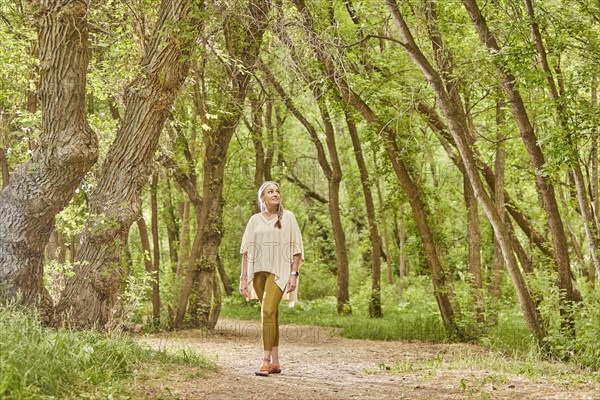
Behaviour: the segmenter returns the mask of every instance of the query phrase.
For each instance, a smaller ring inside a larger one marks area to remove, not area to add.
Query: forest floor
[[[140,389],[135,391],[143,398],[162,399],[304,399],[474,399],[600,399],[600,384],[571,365],[551,362],[519,363],[477,345],[459,344],[437,344],[417,342],[355,340],[340,337],[335,329],[309,326],[281,325],[280,344],[281,374],[260,377],[253,375],[262,359],[259,321],[242,321],[222,318],[213,332],[192,330],[166,334],[145,336],[139,340],[162,350],[188,349],[204,353],[217,362],[218,370],[203,377],[185,368],[169,372],[168,376],[152,377],[139,383]]]

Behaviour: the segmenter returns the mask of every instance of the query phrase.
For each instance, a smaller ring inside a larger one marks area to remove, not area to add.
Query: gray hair
[[[265,181],[260,187],[258,191],[258,205],[261,212],[266,211],[267,208],[265,202],[261,199],[264,192],[269,185],[274,185],[280,189],[279,183],[272,181]],[[284,208],[283,210],[282,202],[280,201],[277,212],[278,220],[275,225],[277,228],[281,229],[281,222],[283,214]]]

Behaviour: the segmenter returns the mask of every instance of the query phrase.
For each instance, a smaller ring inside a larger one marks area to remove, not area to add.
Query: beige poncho
[[[304,252],[301,234],[298,224],[292,211],[284,210],[281,222],[281,229],[275,227],[277,218],[267,220],[263,213],[254,214],[249,220],[244,233],[240,250],[241,254],[248,253],[247,276],[249,299],[257,299],[252,282],[255,272],[266,271],[274,274],[276,283],[284,293],[283,299],[289,301],[289,306],[293,307],[297,298],[298,284],[292,293],[285,293],[286,285],[289,279],[294,255],[299,253],[301,258],[300,266],[304,260]]]

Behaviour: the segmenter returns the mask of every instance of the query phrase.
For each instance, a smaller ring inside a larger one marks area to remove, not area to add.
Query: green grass
[[[0,306],[0,399],[43,399],[76,397],[93,398],[105,398],[116,395],[128,397],[132,386],[143,376],[140,372],[150,366],[155,371],[166,370],[176,365],[183,365],[202,371],[216,368],[213,362],[201,355],[188,351],[181,351],[174,353],[153,350],[149,347],[141,345],[122,335],[104,335],[94,331],[75,332],[64,330],[54,330],[42,326],[38,319],[29,312],[14,306]]]
[[[384,312],[384,318],[374,319],[356,310],[352,316],[339,316],[336,311],[336,303],[334,297],[308,301],[299,301],[293,309],[284,305],[280,306],[280,323],[317,326],[339,328],[341,336],[348,338],[378,340],[420,340],[434,342],[441,342],[445,340],[445,332],[438,315],[399,311],[397,310]],[[244,320],[260,320],[260,308],[258,302],[254,301],[247,303],[239,298],[226,298],[220,316]]]

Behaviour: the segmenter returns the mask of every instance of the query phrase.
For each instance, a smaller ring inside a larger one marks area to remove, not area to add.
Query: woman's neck
[[[278,206],[274,206],[272,207],[266,207],[268,208],[264,211],[268,214],[271,215],[277,213]]]

